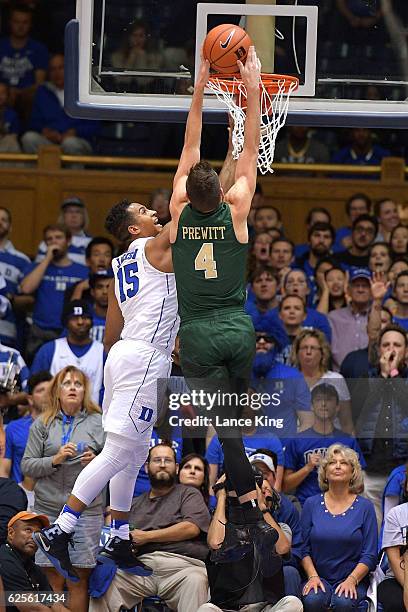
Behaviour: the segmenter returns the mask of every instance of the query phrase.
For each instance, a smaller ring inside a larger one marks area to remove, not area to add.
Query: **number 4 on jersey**
[[[212,279],[218,277],[216,266],[216,261],[214,260],[213,243],[203,243],[195,259],[195,270],[205,272],[205,279]]]

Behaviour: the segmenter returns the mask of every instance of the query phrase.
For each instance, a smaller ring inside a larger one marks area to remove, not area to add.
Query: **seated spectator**
[[[363,214],[369,215],[371,211],[371,200],[365,193],[355,193],[345,202],[345,212],[349,220],[349,225],[339,228],[336,232],[336,238],[333,250],[335,252],[343,251],[349,249],[352,245],[351,239],[352,227],[356,218]]]
[[[327,270],[323,276],[322,289],[316,311],[326,315],[330,312],[347,306],[347,298],[346,296],[348,275],[343,269],[337,266],[333,266]]]
[[[308,498],[302,508],[301,523],[304,542],[302,566],[308,578],[303,589],[303,602],[305,612],[318,612],[331,607],[335,610],[356,610],[359,604],[366,596],[369,572],[374,570],[377,560],[377,527],[373,503],[359,495],[363,487],[363,478],[357,452],[341,444],[334,444],[327,449],[326,457],[321,460],[318,475],[319,485],[323,493]]]
[[[62,317],[62,323],[67,332],[67,336],[48,342],[41,346],[34,358],[31,369],[32,373],[44,370],[49,371],[54,377],[62,368],[76,364],[89,380],[92,400],[97,404],[101,403],[103,380],[104,350],[102,343],[91,339],[90,333],[93,322],[92,311],[88,303],[82,300],[74,300],[65,306]]]
[[[237,521],[238,512],[233,503],[232,492],[220,482],[221,487],[217,492],[217,506],[208,531],[208,543],[213,552],[206,562],[211,598],[210,602],[201,606],[197,612],[232,610],[243,610],[248,609],[265,610],[290,610],[294,612],[301,612],[302,606],[300,600],[292,596],[284,597],[284,591],[282,569],[282,560],[289,555],[291,539],[290,529],[286,524],[277,522],[268,507],[262,490],[258,491],[258,503],[264,513],[265,519],[276,531],[276,550],[273,560],[273,567],[265,571],[257,549],[252,547],[245,556],[229,563],[216,563],[217,554],[222,554],[223,547],[230,537],[230,533]],[[276,493],[274,499],[277,506],[277,498]]]
[[[27,497],[23,489],[12,479],[0,477],[0,546],[5,543],[7,538],[8,522],[14,515],[27,509]],[[0,570],[0,577],[1,575],[1,568]]]
[[[315,271],[315,288],[314,301],[313,308],[317,308],[317,304],[318,304],[324,288],[324,276],[327,271],[331,269],[337,265],[335,261],[331,256],[327,256],[329,257],[324,257],[318,260],[316,264]]]
[[[270,261],[271,266],[280,279],[280,283],[282,284],[284,278],[291,269],[291,267],[294,261],[294,251],[295,247],[293,242],[285,238],[278,238],[272,242],[271,248]]]
[[[392,256],[391,249],[389,244],[384,242],[376,242],[370,247],[369,254],[369,262],[368,267],[372,273],[378,272],[382,272],[387,274],[391,265],[392,261]]]
[[[93,302],[90,285],[90,277],[93,275],[99,275],[112,278],[112,273],[111,264],[114,252],[114,248],[112,243],[108,238],[100,237],[95,237],[87,244],[85,252],[85,262],[89,270],[89,277],[67,288],[64,298],[66,302],[75,299],[83,299],[91,303]]]
[[[325,144],[320,142],[314,138],[309,127],[299,126],[291,126],[287,128],[287,134],[285,138],[278,140],[275,151],[274,162],[285,163],[320,164],[329,163],[329,152]]]
[[[332,156],[332,164],[338,164],[368,166],[380,166],[383,159],[390,156],[390,152],[379,145],[373,143],[373,134],[368,128],[353,128],[350,132],[350,144],[341,149]],[[351,178],[355,179],[357,177],[353,174]],[[364,178],[364,177],[358,174],[359,178]]]
[[[308,232],[308,236],[309,250],[302,256],[296,260],[296,267],[304,270],[312,286],[312,296],[315,291],[316,293],[315,276],[315,268],[319,259],[330,255],[335,236],[335,230],[331,224],[318,222],[313,225]]]
[[[317,386],[324,382],[333,385],[337,391],[339,398],[338,417],[342,430],[349,434],[353,434],[354,428],[351,413],[350,395],[345,381],[342,375],[329,369],[329,365],[331,361],[331,355],[330,346],[321,331],[314,329],[303,329],[294,340],[290,361],[291,365],[295,367],[301,371],[311,391]]]
[[[298,511],[290,499],[283,493],[279,492],[280,501],[279,505],[274,503],[277,497],[273,495],[273,491],[277,491],[276,486],[276,475],[277,457],[275,453],[264,448],[259,448],[257,452],[249,457],[250,463],[256,467],[263,475],[263,481],[261,489],[266,501],[266,505],[277,523],[283,523],[287,524],[291,531],[291,543],[290,558],[284,558],[283,563],[283,569],[285,588],[285,595],[292,595],[297,597],[301,597],[301,579],[298,569],[302,556],[302,548],[303,540],[300,525]]]
[[[256,234],[267,231],[273,228],[282,229],[281,213],[276,207],[272,206],[263,205],[257,207],[254,214],[254,229]]]
[[[157,426],[155,426],[152,431],[152,435],[149,444],[150,449],[157,445],[164,444],[171,445],[176,457],[176,462],[179,466],[182,460],[183,448],[183,443],[184,441],[179,432],[166,438],[162,437]],[[148,462],[140,469],[136,480],[133,497],[136,497],[150,490],[150,482],[148,472]],[[172,380],[174,376],[169,379]]]
[[[50,523],[54,523],[64,504],[67,491],[71,490],[79,473],[102,450],[104,438],[100,408],[90,398],[90,384],[86,376],[74,366],[68,366],[60,371],[54,378],[49,389],[49,402],[47,407],[30,429],[28,441],[21,465],[23,474],[36,480],[34,511],[48,515]],[[103,521],[102,495],[98,495],[82,514],[73,536],[74,548],[70,553],[72,562],[79,578],[78,582],[67,581],[66,585],[70,598],[70,608],[82,612],[86,612],[88,605],[88,580],[91,570],[95,565],[99,539]],[[36,563],[43,568],[53,590],[60,592],[64,591],[64,579],[54,568],[42,551],[37,551]]]
[[[16,318],[14,310],[24,308],[27,304],[31,305],[33,299],[26,296],[18,295],[18,288],[20,283],[30,266],[30,259],[23,253],[17,250],[9,239],[12,227],[12,218],[9,209],[0,206],[0,293],[2,297],[2,305],[4,309],[0,316],[0,341],[11,346],[16,346],[17,337]],[[3,299],[7,299],[9,303],[3,302]]]
[[[287,442],[285,449],[285,467],[283,489],[288,492],[296,489],[295,495],[303,506],[307,498],[320,493],[318,482],[317,471],[322,460],[326,455],[327,449],[333,444],[339,443],[351,448],[357,452],[361,467],[365,468],[365,462],[361,451],[356,440],[348,434],[335,427],[340,405],[338,392],[335,386],[330,383],[324,382],[314,386],[311,392],[312,400],[312,409],[314,416],[314,423],[312,427],[302,432]]]
[[[365,496],[374,503],[379,524],[381,524],[382,514],[381,501],[388,474],[408,456],[408,447],[405,425],[408,411],[406,354],[407,348],[407,339],[406,330],[398,325],[391,324],[381,329],[379,341],[379,361],[378,366],[369,370],[369,387],[357,426],[358,439],[367,463],[365,479]]]
[[[0,153],[20,153],[21,151],[18,136],[20,132],[20,125],[17,113],[13,109],[8,106],[9,98],[9,88],[6,83],[0,82]]]
[[[210,478],[209,465],[205,457],[194,453],[189,453],[179,462],[178,479],[179,484],[187,486],[192,486],[200,491],[204,499],[205,504],[208,506],[209,502],[209,496]]]
[[[276,480],[276,489],[280,490],[283,476],[284,456],[282,444],[278,437],[268,432],[266,437],[264,427],[257,427],[255,418],[257,413],[251,409],[244,410],[245,418],[252,423],[246,427],[242,428],[242,436],[245,452],[248,457],[254,453],[257,449],[262,447],[275,453],[277,457]],[[208,445],[206,453],[206,460],[208,461],[210,473],[210,486],[213,486],[224,470],[224,454],[222,446],[218,438],[217,434],[215,434]],[[261,347],[265,341],[257,338],[257,348]]]
[[[62,225],[71,233],[71,239],[69,244],[68,253],[71,260],[75,263],[85,265],[87,257],[89,259],[91,254],[86,250],[92,239],[85,231],[89,223],[88,213],[84,202],[79,198],[75,196],[71,196],[63,200],[61,207],[61,211],[56,223]],[[47,253],[47,243],[43,240],[39,245],[35,260],[38,264],[44,259]],[[104,238],[106,244],[113,244],[108,239]]]
[[[386,553],[389,565],[386,577],[377,587],[377,591],[378,601],[381,605],[384,612],[390,612],[406,610],[407,601],[405,597],[407,586],[406,569],[406,563],[408,563],[407,546],[408,504],[406,502],[391,509],[385,518],[382,545],[383,549]]]
[[[112,281],[112,277],[107,274],[91,274],[89,279],[90,293],[92,298],[93,324],[90,332],[90,336],[94,341],[103,342],[105,330],[108,305],[108,295],[109,287]]]
[[[53,144],[61,146],[62,152],[67,155],[88,155],[92,153],[92,139],[97,134],[99,127],[99,122],[84,119],[72,118],[64,110],[64,57],[60,53],[51,57],[48,69],[48,81],[38,88],[34,98],[32,111],[29,123],[29,130],[21,138],[24,153],[37,154],[40,147]]]
[[[348,306],[329,312],[328,317],[332,331],[332,340],[331,344],[333,363],[333,369],[339,371],[343,359],[352,351],[368,347],[368,337],[367,332],[368,314],[371,298],[371,276],[369,270],[357,268],[351,271],[348,290],[350,297],[350,302]]]
[[[378,220],[378,233],[376,237],[376,242],[390,242],[391,231],[401,223],[397,204],[391,198],[386,198],[374,203],[374,213]]]
[[[324,223],[331,224],[331,214],[326,208],[322,207],[312,207],[309,211],[306,217],[305,222],[307,233],[315,223]],[[297,260],[304,255],[309,249],[309,244],[305,243],[303,244],[297,244],[295,247],[295,256]]]
[[[11,477],[17,484],[22,484],[24,479],[21,469],[21,462],[27,442],[31,425],[43,411],[46,405],[49,382],[53,377],[45,370],[31,376],[28,381],[29,405],[28,413],[22,417],[9,423],[6,429],[6,449],[4,459],[0,459],[0,476],[5,477]]]
[[[392,296],[393,300],[393,322],[401,326],[408,331],[408,270],[399,273],[395,279],[393,292]]]
[[[384,521],[390,510],[399,505],[408,501],[407,488],[407,464],[403,464],[395,468],[389,475],[386,483],[384,489],[382,501],[383,511],[383,521]]]
[[[250,251],[248,259],[248,266],[249,276],[253,272],[256,267],[260,265],[270,265],[271,245],[273,241],[272,237],[266,232],[262,232],[255,235]]]
[[[174,453],[171,447],[165,444],[159,444],[150,449],[147,463],[151,490],[134,499],[131,512],[130,521],[138,527],[131,531],[132,540],[137,547],[140,560],[152,568],[154,573],[151,579],[126,573],[119,569],[105,594],[99,599],[91,598],[89,612],[105,611],[118,612],[123,607],[130,609],[146,597],[158,596],[172,609],[181,612],[190,612],[199,608],[208,598],[208,584],[204,561],[208,551],[205,538],[210,522],[210,516],[201,493],[193,487],[176,483],[177,467]]]
[[[16,417],[17,407],[21,404],[26,403],[26,397],[27,383],[29,376],[29,371],[20,353],[16,349],[0,344],[0,458],[3,458],[5,454],[5,434],[3,422],[7,422]],[[9,386],[11,382],[16,382],[16,387],[11,390]]]
[[[295,435],[299,422],[299,430],[307,429],[313,422],[313,416],[310,410],[310,392],[302,374],[295,368],[277,362],[276,358],[280,348],[279,341],[273,328],[269,329],[266,333],[256,327],[256,352],[253,367],[251,387],[258,393],[268,392],[271,396],[277,388],[280,393],[280,401],[278,405],[274,405],[271,397],[271,404],[263,407],[263,414],[274,419],[276,424],[274,428],[269,422],[266,429],[283,439]]]
[[[30,512],[20,511],[11,518],[8,523],[7,540],[0,548],[0,576],[5,592],[25,594],[52,593],[52,589],[49,581],[41,569],[33,560],[37,547],[32,537],[33,533],[49,526],[49,521],[46,515]],[[36,612],[45,611],[50,609],[54,612],[68,612],[68,608],[59,603],[43,605],[40,598],[38,605],[32,602],[36,600],[28,600],[32,603],[23,603],[23,597],[21,603],[17,602],[13,605],[7,606],[7,610],[26,610],[30,609]]]
[[[48,52],[44,44],[30,38],[30,32],[32,28],[32,12],[29,7],[19,4],[11,8],[9,24],[9,36],[0,40],[0,79],[8,84],[10,88],[10,97],[11,105],[27,119],[30,113],[33,97],[38,86],[45,81],[48,61]]]
[[[393,295],[393,291],[396,279],[400,272],[404,271],[408,271],[408,259],[404,257],[400,257],[394,261],[389,270],[388,275],[388,281],[389,285],[386,293],[384,297],[384,307],[390,310],[391,314],[395,314],[397,307],[397,303]]]
[[[390,237],[390,245],[392,253],[393,260],[401,256],[406,256],[408,252],[408,227],[404,225],[397,225],[392,231]]]
[[[48,225],[44,230],[44,239],[47,246],[47,253],[45,259],[38,264],[32,264],[21,283],[21,290],[23,294],[35,294],[35,303],[33,315],[33,323],[30,330],[26,348],[28,358],[32,359],[38,348],[48,340],[52,340],[59,337],[62,331],[61,321],[64,299],[66,288],[80,280],[87,278],[88,270],[85,266],[73,262],[68,255],[68,250],[71,236],[69,230],[59,225]]]
[[[336,253],[334,258],[342,268],[349,271],[353,268],[357,267],[364,268],[368,268],[369,256],[369,249],[374,242],[378,227],[376,218],[367,214],[368,215],[361,215],[355,219],[352,226],[351,239],[351,245],[347,250]]]
[[[156,211],[157,217],[160,224],[164,225],[170,221],[169,204],[171,195],[171,191],[167,189],[162,188],[158,188],[152,192],[149,201],[149,208]]]
[[[289,364],[291,348],[296,337],[300,332],[303,327],[306,316],[306,309],[304,300],[299,295],[285,295],[282,299],[279,305],[279,318],[287,335],[287,343],[278,355],[276,359],[280,362]]]
[[[245,305],[245,310],[251,317],[254,323],[261,321],[266,314],[276,307],[278,302],[277,297],[277,293],[279,282],[273,270],[270,266],[258,265],[251,275],[249,295]]]

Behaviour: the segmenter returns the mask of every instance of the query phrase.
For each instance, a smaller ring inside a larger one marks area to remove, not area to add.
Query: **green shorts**
[[[187,378],[229,379],[233,378],[249,380],[251,375],[252,365],[255,353],[255,333],[251,318],[241,311],[224,312],[220,311],[206,318],[191,321],[182,325],[179,332],[180,342],[180,356],[183,375]]]

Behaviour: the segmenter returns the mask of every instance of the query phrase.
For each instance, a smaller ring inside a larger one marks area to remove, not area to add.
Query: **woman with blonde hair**
[[[326,456],[321,460],[318,475],[319,483],[322,493],[308,498],[304,504],[301,519],[301,524],[304,541],[302,565],[308,579],[303,588],[303,602],[305,612],[320,612],[327,609],[336,611],[357,610],[359,605],[365,598],[368,585],[368,574],[375,569],[377,558],[377,524],[375,512],[372,502],[360,496],[363,486],[363,476],[357,453],[353,450],[341,444],[334,444],[327,449]]]
[[[297,334],[292,345],[290,359],[290,364],[298,369],[303,375],[310,390],[322,383],[328,383],[336,388],[339,398],[339,408],[338,417],[342,431],[349,434],[353,434],[354,428],[352,419],[350,395],[345,379],[340,373],[330,370],[329,366],[331,359],[331,352],[330,347],[324,335],[321,331],[316,329],[305,328]]]
[[[49,390],[48,404],[44,411],[32,425],[21,466],[24,475],[35,479],[35,496],[34,509],[37,513],[46,514],[51,522],[55,521],[80,472],[102,449],[104,441],[100,408],[91,400],[89,379],[76,366],[67,366],[58,373],[51,382]],[[103,525],[103,509],[102,496],[99,495],[82,515],[73,539],[74,548],[71,553],[72,562],[78,574],[78,582],[67,581],[67,586],[70,597],[70,608],[76,612],[86,612],[88,608],[88,578],[95,564],[101,529]],[[56,571],[43,553],[39,550],[36,555],[36,563],[43,568],[54,591],[60,592],[64,590],[64,578]]]

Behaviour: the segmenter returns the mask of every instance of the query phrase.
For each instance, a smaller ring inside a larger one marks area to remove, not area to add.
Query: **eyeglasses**
[[[369,234],[375,234],[375,230],[374,227],[370,227],[356,226],[354,229],[355,232],[360,234],[364,233]]]
[[[64,381],[61,383],[61,387],[65,389],[68,389],[72,387],[72,386],[76,389],[80,389],[84,387],[83,383],[82,383],[79,381]]]
[[[168,458],[164,458],[156,457],[152,459],[151,458],[150,463],[157,465],[159,465],[163,463],[166,465],[174,464],[175,463],[174,459]]]
[[[274,343],[274,338],[271,337],[267,335],[262,335],[264,334],[256,336],[256,342],[257,342],[262,340],[267,343]]]

